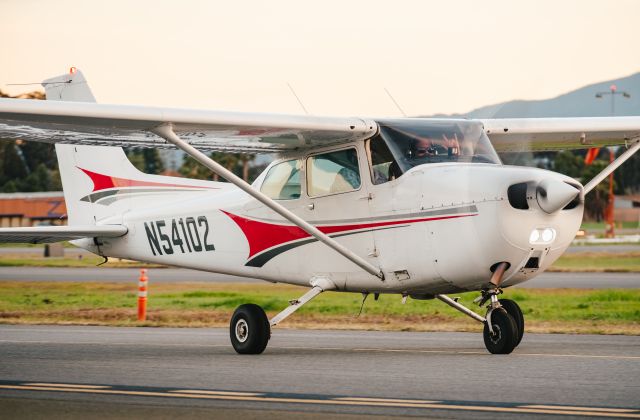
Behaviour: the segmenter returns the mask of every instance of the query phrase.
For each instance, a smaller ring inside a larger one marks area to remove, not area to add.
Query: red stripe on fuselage
[[[132,187],[140,187],[144,186],[159,187],[178,187],[187,188],[210,189],[217,189],[214,187],[196,186],[192,185],[164,183],[134,180],[110,176],[94,172],[78,167],[83,172],[90,177],[94,185],[93,192],[111,188]]]
[[[224,213],[230,217],[240,228],[246,237],[250,247],[249,258],[267,249],[290,242],[311,237],[308,233],[296,226],[274,224],[246,218],[221,210]],[[361,224],[338,225],[332,226],[316,226],[320,231],[329,235],[339,233],[397,225],[458,218],[472,216],[477,214],[464,214],[462,215],[457,215],[430,217],[379,222],[373,222]]]

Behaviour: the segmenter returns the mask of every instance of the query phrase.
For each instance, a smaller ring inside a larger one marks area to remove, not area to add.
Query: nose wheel
[[[434,295],[438,299],[474,319],[484,324],[483,336],[485,345],[488,351],[493,354],[509,354],[519,345],[523,337],[524,329],[524,316],[518,304],[510,299],[498,299],[498,295],[502,294],[501,284],[504,274],[509,267],[508,263],[503,262],[496,265],[491,279],[475,302],[482,306],[488,303],[486,316],[484,317],[478,314],[445,295]]]
[[[524,316],[520,307],[515,301],[507,299],[500,299],[499,302],[501,306],[514,320],[516,324],[518,331],[517,338],[515,346],[518,346],[522,340],[524,332]]]
[[[517,344],[519,334],[516,322],[512,316],[507,311],[502,308],[491,310],[491,315],[485,323],[483,334],[485,346],[490,353],[495,354],[509,354],[514,350]],[[491,321],[491,328],[488,326]]]

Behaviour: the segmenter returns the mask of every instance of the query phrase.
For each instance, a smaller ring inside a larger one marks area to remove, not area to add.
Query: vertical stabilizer
[[[55,146],[64,193],[69,225],[91,225],[102,219],[113,216],[126,210],[126,201],[114,208],[97,205],[87,198],[91,193],[96,191],[96,181],[87,175],[87,171],[98,174],[115,174],[127,176],[138,176],[142,175],[129,161],[121,147],[88,146],[57,144]],[[47,100],[85,102],[96,102],[84,76],[79,70],[72,68],[69,73],[42,81]]]
[[[222,188],[218,183],[148,174],[139,171],[129,160],[121,147],[99,146],[86,146],[57,143],[55,146],[64,193],[69,225],[93,225],[106,219],[113,223],[126,212],[134,208],[154,206],[158,202],[165,203],[167,199],[179,200],[184,197],[202,191]],[[94,97],[81,71],[73,71],[67,74],[43,81],[48,100],[84,102],[96,102]]]

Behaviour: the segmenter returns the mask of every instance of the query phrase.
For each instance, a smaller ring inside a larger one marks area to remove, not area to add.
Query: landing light
[[[538,242],[539,238],[540,238],[540,234],[539,230],[535,229],[531,232],[531,234],[529,240],[530,243],[534,243]]]
[[[556,233],[555,229],[549,228],[537,228],[532,231],[529,238],[529,242],[532,244],[546,244],[551,243],[555,239]]]

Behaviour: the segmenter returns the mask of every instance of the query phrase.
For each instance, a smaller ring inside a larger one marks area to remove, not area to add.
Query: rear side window
[[[301,162],[298,160],[291,160],[277,164],[270,168],[260,189],[262,193],[273,199],[280,200],[287,200],[299,198],[301,193],[301,180],[300,176]]]
[[[355,149],[347,149],[313,156],[308,158],[307,163],[307,187],[309,196],[320,196],[351,191],[359,189],[361,184],[357,153]]]

